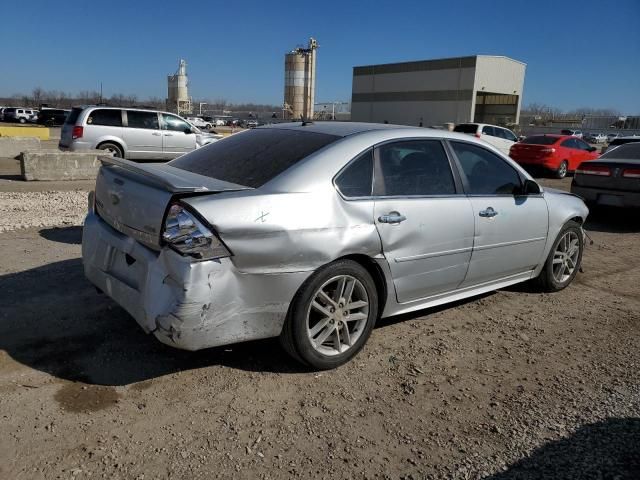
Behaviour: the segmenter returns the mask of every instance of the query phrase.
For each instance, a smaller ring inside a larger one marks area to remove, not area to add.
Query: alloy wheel
[[[337,355],[345,352],[355,345],[365,328],[369,314],[369,299],[365,288],[361,281],[351,275],[339,275],[328,280],[315,292],[307,313],[307,333],[312,346],[319,353],[329,356]]]
[[[561,284],[565,282],[571,277],[578,266],[577,264],[580,251],[580,243],[578,235],[575,231],[567,231],[557,244],[553,257],[552,266],[553,277],[557,282]]]

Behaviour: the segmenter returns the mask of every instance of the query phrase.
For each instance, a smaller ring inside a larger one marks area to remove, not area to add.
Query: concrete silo
[[[188,94],[188,78],[186,72],[186,61],[181,59],[179,63],[178,69],[175,74],[168,76],[168,86],[167,109],[180,115],[184,114],[188,114],[192,112],[192,107],[191,98]]]
[[[316,51],[318,45],[315,39],[310,37],[307,48],[300,47],[293,50],[285,55],[285,79],[283,113],[291,119],[313,119],[314,110],[315,84],[316,68]]]

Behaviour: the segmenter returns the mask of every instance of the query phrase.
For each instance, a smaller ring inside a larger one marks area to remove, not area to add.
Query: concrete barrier
[[[41,140],[49,140],[50,136],[50,132],[49,128],[36,126],[0,126],[0,137],[31,137],[38,138]]]
[[[0,137],[0,158],[16,158],[22,152],[28,150],[36,150],[40,148],[40,139],[29,137]]]
[[[19,156],[22,178],[29,181],[34,180],[77,180],[94,179],[101,164],[98,157],[103,156],[110,156],[112,155],[101,150],[91,150],[76,152],[42,151],[25,151]]]

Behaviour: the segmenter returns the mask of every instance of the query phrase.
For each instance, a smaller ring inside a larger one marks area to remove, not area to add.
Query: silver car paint
[[[443,214],[438,216],[438,225],[428,224],[426,216],[416,224],[416,231],[384,238],[376,214],[408,199],[343,199],[331,181],[348,161],[372,145],[389,140],[411,138],[448,138],[480,144],[466,135],[424,129],[387,126],[367,127],[348,124],[353,133],[315,153],[260,188],[237,191],[221,191],[215,187],[208,189],[219,193],[182,199],[208,221],[232,252],[232,257],[214,261],[193,262],[158,244],[147,243],[149,248],[116,231],[91,211],[87,216],[83,238],[83,258],[87,277],[124,307],[146,331],[153,332],[161,341],[184,349],[196,349],[251,339],[277,336],[282,328],[289,303],[301,285],[316,269],[341,257],[349,256],[366,264],[381,276],[382,317],[408,312],[457,300],[530,279],[538,275],[560,229],[571,218],[586,219],[587,207],[576,197],[549,191],[533,197],[538,216],[544,207],[544,221],[533,222],[528,230],[526,218],[519,226],[525,228],[522,245],[535,245],[535,249],[507,248],[492,258],[514,263],[517,268],[506,268],[502,275],[480,275],[472,285],[463,283],[468,268],[471,272],[474,264],[469,248],[483,240],[485,233],[473,234],[474,226],[463,227],[457,242],[446,235],[453,219]],[[424,290],[411,292],[404,298],[397,295],[398,264],[414,262],[413,271],[407,270],[407,279],[413,274],[425,277]],[[468,210],[473,224],[474,199],[458,195],[454,198],[421,200],[442,205],[430,211],[446,212],[452,209]],[[167,199],[179,176],[170,168],[145,167],[166,184],[164,189]],[[436,239],[421,250],[416,248],[420,228],[441,232],[445,241]],[[197,184],[198,175],[180,171],[194,192],[209,188]],[[141,206],[138,214],[158,218],[157,207]],[[531,178],[516,163],[501,155],[526,178]],[[515,214],[498,205],[500,212],[505,220]],[[341,126],[319,126],[311,128],[324,131]],[[126,265],[127,255],[134,259],[133,270]],[[487,234],[490,241],[499,243],[495,232]],[[443,287],[436,282],[439,277],[448,283]],[[420,208],[414,208],[411,215],[419,215]]]

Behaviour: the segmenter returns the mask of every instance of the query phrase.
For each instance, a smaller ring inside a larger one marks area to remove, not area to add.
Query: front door
[[[450,143],[458,161],[465,184],[465,189],[472,206],[475,229],[473,252],[470,265],[463,286],[471,286],[493,281],[510,276],[532,271],[541,262],[548,231],[548,214],[546,201],[540,194],[524,196],[515,194],[521,189],[522,180],[518,171],[505,160],[487,149],[467,142],[451,141]]]
[[[464,280],[471,256],[474,229],[471,203],[460,191],[460,184],[456,182],[442,143],[438,140],[410,140],[385,144],[376,149],[376,162],[374,194],[374,212],[375,222],[382,242],[383,250],[392,274],[398,303],[408,302],[455,289]]]
[[[181,118],[175,115],[167,114],[162,114],[163,126],[163,148],[165,155],[169,158],[174,158],[194,150],[196,147],[196,134],[191,131],[191,125]]]

